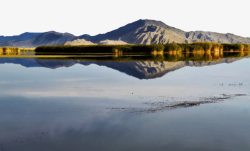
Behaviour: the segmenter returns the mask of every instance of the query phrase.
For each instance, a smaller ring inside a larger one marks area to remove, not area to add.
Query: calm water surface
[[[0,63],[0,151],[129,151],[133,150],[138,151],[167,151],[243,151],[250,150],[250,58],[224,58],[214,61],[180,61],[176,62],[164,61],[124,61],[120,62],[106,61],[39,59],[1,58]],[[182,102],[198,102],[198,105],[183,105]]]

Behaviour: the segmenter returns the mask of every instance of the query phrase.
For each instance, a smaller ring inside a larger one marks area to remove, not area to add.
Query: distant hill
[[[103,41],[121,41],[125,43],[138,44],[161,44],[173,42],[180,43],[206,42],[227,43],[250,43],[250,38],[247,38],[228,33],[226,34],[212,32],[198,31],[194,31],[186,32],[182,30],[169,26],[164,23],[160,21],[150,20],[139,20],[132,23],[126,25],[115,30],[102,34],[92,36],[85,34],[80,36],[76,36],[69,33],[61,33],[53,31],[42,33],[24,33],[20,35],[14,36],[0,36],[0,46],[5,46],[28,47],[35,47],[43,45],[63,45],[67,42],[69,43],[73,40],[73,44],[80,41],[75,41],[78,39],[82,39],[89,42],[92,43],[99,43]]]
[[[68,41],[71,41],[75,39],[77,37],[73,35],[68,33],[60,33],[53,31],[49,31],[51,32],[37,33],[24,33],[20,35],[14,36],[9,36],[3,37],[5,36],[0,36],[0,46],[7,46],[24,47],[35,47],[45,45],[62,45]]]

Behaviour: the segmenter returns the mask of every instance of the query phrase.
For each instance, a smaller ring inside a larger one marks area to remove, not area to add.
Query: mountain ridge
[[[46,45],[49,46],[60,45],[64,45],[65,43],[77,40],[80,41],[89,41],[93,43],[99,43],[106,40],[115,41],[122,41],[126,43],[133,44],[162,44],[174,42],[177,43],[185,43],[204,42],[227,43],[243,43],[250,44],[250,38],[246,37],[242,37],[231,33],[221,33],[206,31],[185,31],[168,25],[161,21],[145,19],[143,20],[141,19],[111,31],[102,34],[98,34],[93,36],[86,34],[80,36],[76,36],[72,34],[68,33],[62,33],[54,31],[50,31],[41,33],[26,32],[19,35],[11,36],[0,36],[0,46],[28,47],[34,47]],[[81,42],[76,44],[81,45]]]

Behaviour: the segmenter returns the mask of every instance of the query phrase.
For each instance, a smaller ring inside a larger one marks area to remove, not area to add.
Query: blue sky
[[[54,30],[61,32],[69,32],[75,34],[75,35],[88,34],[94,35],[100,33],[104,33],[139,19],[151,19],[160,20],[171,26],[177,27],[186,31],[201,30],[208,31],[212,31],[224,33],[233,33],[243,36],[250,37],[250,20],[248,22],[250,1],[248,0],[166,0],[86,0],[9,0],[1,1],[0,17],[2,21],[1,22],[0,35],[16,35],[26,31],[33,32],[41,32]]]

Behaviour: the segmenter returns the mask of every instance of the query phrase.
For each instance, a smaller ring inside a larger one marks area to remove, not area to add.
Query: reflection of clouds
[[[41,125],[50,125],[50,123],[55,123],[59,122],[58,125],[60,128],[60,122],[67,122],[69,121],[65,120],[62,119],[66,119],[74,114],[78,116],[78,117],[84,114],[84,118],[89,117],[89,118],[92,116],[86,116],[89,115],[84,113],[88,113],[90,109],[86,108],[89,102],[87,98],[86,99],[85,97],[86,101],[78,100],[77,98],[73,99],[67,98],[69,99],[63,98],[25,98],[19,97],[21,98],[13,97],[1,97],[2,101],[1,102],[1,107],[5,107],[11,109],[15,109],[15,111],[10,111],[12,110],[5,109],[0,116],[7,116],[9,113],[9,116],[17,117],[21,116],[26,118],[20,119],[16,118],[16,120],[12,119],[10,120],[13,122],[18,122],[22,121],[24,125],[29,126],[25,121],[32,120],[38,122],[38,119],[35,118],[39,116],[41,121],[55,121],[46,123],[41,122]],[[79,121],[81,121],[79,119],[72,117],[68,119],[68,120],[73,122],[74,120]],[[97,102],[93,101],[93,105]],[[57,115],[57,118],[53,117]],[[1,118],[1,122],[3,119],[5,118]],[[96,112],[98,114],[101,112]],[[21,125],[16,125],[17,127]],[[92,114],[95,113],[95,112],[92,112]],[[32,106],[32,108],[29,107]]]
[[[195,146],[199,149],[205,146],[209,150],[217,150],[214,148],[208,148],[218,142],[214,138],[221,140],[220,144],[226,148],[238,147],[238,143],[245,145],[249,143],[249,125],[248,121],[249,117],[245,112],[238,112],[236,106],[231,107],[224,105],[209,106],[192,110],[176,110],[173,112],[163,112],[152,114],[133,114],[122,112],[111,112],[105,109],[101,100],[97,100],[85,98],[84,99],[56,98],[31,98],[33,99],[21,98],[16,99],[10,98],[5,98],[6,101],[1,101],[0,112],[0,146],[7,150],[29,151],[54,150],[66,151],[71,150],[77,151],[88,150],[98,151],[102,150],[106,151],[113,150],[131,150],[131,148],[138,148],[145,151],[150,150],[166,150],[166,146],[171,146],[169,150],[185,150],[185,148],[192,148]],[[110,101],[105,101],[105,105],[111,105],[120,100],[112,100]],[[235,141],[234,137],[239,138],[235,145],[231,143]],[[249,105],[243,106],[248,109]],[[183,148],[178,149],[179,145]],[[1,107],[6,109],[2,111]]]
[[[58,98],[48,99],[47,100],[35,98],[29,99],[25,98],[25,99],[20,98],[16,100],[12,98],[3,98],[7,101],[1,101],[1,107],[4,107],[6,109],[0,111],[0,134],[0,145],[10,148],[14,147],[13,148],[17,149],[18,145],[22,144],[23,147],[27,147],[36,148],[38,144],[34,142],[39,142],[41,146],[44,141],[53,142],[52,144],[58,141],[62,141],[66,144],[71,142],[67,141],[76,141],[81,142],[81,140],[77,138],[84,138],[86,139],[89,133],[92,133],[92,137],[98,137],[94,132],[102,131],[105,126],[111,129],[112,131],[112,127],[121,126],[124,120],[124,118],[116,113],[115,114],[105,109],[102,105],[102,103],[97,100],[93,100],[85,98],[86,101],[77,98],[73,99],[62,99]],[[75,133],[74,138],[71,140],[72,133]],[[113,104],[111,100],[110,102],[105,102],[108,103]],[[50,147],[49,145],[44,147]],[[21,148],[17,150],[23,150]],[[4,99],[1,97],[0,99]]]

